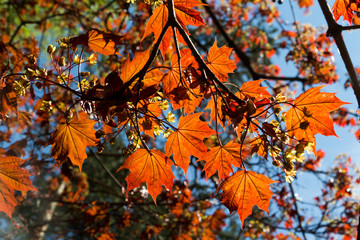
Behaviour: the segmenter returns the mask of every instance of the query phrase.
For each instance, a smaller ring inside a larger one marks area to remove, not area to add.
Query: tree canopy
[[[327,151],[317,146],[318,136],[336,136],[335,126],[347,127],[359,139],[359,113],[347,107],[348,103],[327,90],[326,86],[334,84],[353,94],[360,105],[359,69],[354,67],[342,35],[343,31],[356,30],[359,26],[359,1],[336,0],[331,9],[325,0],[302,0],[286,2],[292,17],[288,19],[278,10],[283,1],[237,0],[222,1],[190,0],[65,1],[8,1],[0,2],[0,63],[0,222],[0,237],[4,239],[294,239],[355,239],[359,228],[359,206],[356,189],[360,182],[360,171],[349,155],[329,156],[335,160],[327,169],[320,165]],[[327,28],[318,28],[296,21],[296,15],[311,11],[314,4],[320,5]],[[345,64],[348,74],[338,74],[337,64]],[[340,51],[341,59],[334,59],[332,48]]]

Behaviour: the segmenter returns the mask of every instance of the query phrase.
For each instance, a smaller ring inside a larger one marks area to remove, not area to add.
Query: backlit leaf
[[[201,113],[196,113],[184,117],[180,116],[178,129],[170,134],[165,145],[165,153],[168,157],[174,154],[174,159],[177,165],[181,167],[186,174],[190,161],[190,156],[200,157],[208,150],[204,143],[203,139],[215,133],[216,132],[210,129],[207,123],[199,120]]]
[[[220,185],[217,190],[217,192],[222,190],[221,199],[222,203],[232,212],[236,210],[239,215],[241,221],[242,227],[245,219],[252,213],[253,206],[257,205],[261,209],[267,212],[270,204],[270,200],[273,194],[269,188],[270,184],[278,182],[272,180],[261,174],[251,171],[246,171],[242,170],[237,172],[233,175],[225,179]]]
[[[128,81],[143,68],[147,61],[149,57],[149,50],[146,51],[137,53],[132,61],[130,61],[129,55],[127,58],[125,62],[122,66],[121,68],[121,72],[120,77],[124,84]]]
[[[332,8],[333,14],[336,21],[342,16],[343,16],[343,21],[348,21],[350,25],[355,15],[353,11],[359,11],[360,9],[360,4],[358,1],[354,0],[336,0]]]
[[[255,99],[256,101],[273,96],[267,92],[266,87],[262,87],[260,86],[261,82],[265,79],[260,79],[262,80],[258,80],[246,82],[242,84],[240,90],[236,95],[243,99],[246,97],[256,98]]]
[[[303,140],[313,142],[315,134],[319,133],[326,136],[332,135],[337,136],[334,130],[334,125],[329,113],[337,109],[344,104],[348,104],[335,96],[335,93],[326,93],[320,92],[320,89],[325,86],[318,86],[320,87],[315,87],[308,90],[296,98],[292,106],[286,114],[286,124],[289,135],[296,138],[298,140]]]
[[[217,47],[217,42],[216,39],[213,45],[210,49],[208,54],[207,55],[208,66],[221,81],[226,81],[228,77],[228,73],[232,73],[236,68],[236,65],[233,60],[229,58],[229,57],[231,53],[232,49],[225,46],[224,46],[220,48]]]
[[[36,191],[36,188],[32,184],[30,178],[30,173],[26,170],[20,167],[23,163],[27,161],[16,157],[1,157],[0,160],[0,211],[5,212],[11,219],[11,214],[14,207],[18,204],[14,196],[14,190],[21,191],[25,192],[29,190],[33,190]]]
[[[69,38],[69,42],[73,45],[71,46],[75,47],[78,45],[86,45],[91,48],[94,52],[98,52],[104,55],[109,55],[118,54],[115,49],[115,45],[121,44],[120,40],[125,36],[120,36],[113,34],[104,32],[96,29],[91,29],[93,30],[89,30],[86,34],[82,34],[76,37]]]
[[[173,163],[165,154],[158,150],[152,150],[149,152],[145,149],[139,149],[129,156],[125,161],[124,165],[119,168],[118,171],[122,169],[129,169],[130,173],[126,179],[128,185],[127,192],[135,188],[140,187],[141,183],[146,182],[149,194],[150,194],[155,202],[156,204],[156,196],[160,193],[162,189],[162,185],[166,185],[164,186],[171,191],[173,185],[173,181],[175,177],[172,172],[171,167]]]
[[[206,177],[207,179],[213,175],[217,172],[220,179],[224,179],[229,176],[230,173],[234,173],[233,172],[232,164],[235,167],[240,167],[242,162],[240,155],[241,144],[232,142],[230,142],[223,146],[219,146],[212,148],[207,152],[203,154],[204,155],[197,160],[200,161],[207,161],[202,171],[206,171]]]
[[[17,96],[12,87],[12,83],[6,83],[6,85],[2,88],[0,88],[0,120],[6,118],[8,113],[15,112],[17,111]]]
[[[96,146],[98,141],[95,136],[96,132],[93,127],[96,121],[87,118],[87,114],[81,113],[78,118],[76,117],[71,120],[67,123],[62,124],[57,127],[56,131],[51,134],[49,141],[46,146],[52,144],[52,152],[51,156],[55,158],[60,164],[68,158],[69,158],[72,163],[80,168],[81,172],[83,161],[87,158],[86,149],[87,146]]]

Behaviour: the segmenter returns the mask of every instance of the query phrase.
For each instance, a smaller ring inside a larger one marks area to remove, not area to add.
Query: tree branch
[[[291,183],[289,183],[290,188],[292,197],[294,201],[294,204],[296,212],[298,222],[301,233],[302,231],[303,239],[306,240],[306,238],[305,231],[302,225],[302,221],[297,204],[296,196],[295,195],[294,190]]]
[[[195,59],[198,63],[200,67],[204,70],[208,78],[212,79],[218,85],[237,102],[242,105],[244,101],[236,96],[232,91],[223,84],[211,70],[203,60],[200,54],[193,43],[189,36],[184,29],[181,24],[177,21],[175,13],[174,5],[173,4],[173,0],[168,1],[169,13],[169,19],[168,23],[172,26],[178,29],[179,32],[185,41],[187,45],[190,49]]]
[[[327,35],[333,37],[337,46],[346,68],[348,72],[350,78],[350,82],[357,100],[358,106],[359,109],[360,107],[360,88],[357,75],[351,59],[341,33],[343,29],[342,25],[337,24],[332,14],[329,6],[326,1],[327,0],[318,0],[319,3],[322,11],[325,17],[328,27]]]

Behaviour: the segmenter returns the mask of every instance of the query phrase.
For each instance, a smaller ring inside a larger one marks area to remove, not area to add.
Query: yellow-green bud
[[[58,63],[60,67],[64,67],[66,65],[65,58],[63,55],[59,60],[59,63]]]
[[[56,47],[51,44],[50,44],[47,49],[47,51],[49,54],[53,54],[55,52],[56,48]]]

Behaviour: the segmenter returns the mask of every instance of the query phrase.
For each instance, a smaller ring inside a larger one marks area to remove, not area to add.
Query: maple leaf
[[[121,72],[120,77],[124,84],[129,81],[132,77],[142,69],[146,63],[149,57],[150,48],[149,50],[142,52],[137,53],[132,61],[130,61],[129,55],[127,58],[125,62],[122,66],[121,68]]]
[[[332,135],[337,136],[334,130],[334,125],[329,113],[332,111],[337,109],[344,104],[349,104],[342,101],[334,95],[336,93],[326,93],[320,92],[320,89],[325,86],[318,86],[320,87],[315,87],[308,90],[297,97],[289,110],[286,114],[286,125],[290,137],[294,137],[298,140],[303,140],[311,142],[314,142],[315,138],[315,134],[319,133],[326,136]]]
[[[228,77],[228,73],[232,73],[236,68],[236,63],[235,65],[234,60],[229,59],[232,49],[225,46],[224,46],[220,48],[217,47],[217,41],[215,38],[215,41],[213,45],[210,49],[207,55],[207,64],[212,71],[221,81],[226,81]]]
[[[15,92],[13,91],[12,87],[12,83],[8,82],[7,82],[5,86],[2,88],[0,88],[0,120],[6,118],[8,113],[11,112],[16,112],[17,110],[17,96]]]
[[[177,165],[181,167],[186,174],[190,161],[190,156],[192,155],[199,158],[207,151],[207,148],[203,142],[203,139],[215,133],[215,131],[209,128],[208,124],[205,122],[203,122],[198,119],[202,113],[196,113],[184,117],[180,116],[178,129],[170,134],[165,145],[165,153],[168,157],[174,154],[174,159]]]
[[[96,146],[98,142],[95,136],[96,132],[93,127],[96,121],[87,118],[87,114],[83,113],[79,113],[79,117],[75,117],[71,120],[57,127],[55,132],[52,133],[48,143],[45,146],[52,144],[52,151],[51,156],[55,158],[60,164],[68,157],[74,165],[79,166],[81,172],[83,161],[87,158],[86,149],[87,146]]]
[[[261,174],[251,171],[242,170],[237,172],[233,175],[227,178],[221,183],[216,192],[222,189],[221,199],[222,203],[232,212],[236,210],[239,215],[241,222],[241,227],[242,227],[247,216],[251,215],[252,211],[254,205],[256,205],[261,209],[269,213],[268,207],[269,209],[270,200],[273,194],[269,188],[270,184],[278,182],[279,181],[274,181]]]
[[[351,26],[352,19],[353,19],[355,15],[354,15],[353,11],[360,11],[360,3],[356,0],[336,0],[332,8],[333,14],[336,22],[342,15],[343,17],[343,21],[348,21]]]
[[[192,75],[190,81],[184,77],[185,73],[190,69],[194,69],[198,66],[194,58],[191,54],[190,48],[185,50],[181,51],[181,63],[182,79],[180,79],[180,71],[178,59],[178,55],[174,54],[171,59],[171,67],[167,73],[164,76],[162,80],[163,86],[163,91],[170,100],[174,109],[184,108],[185,112],[188,114],[194,112],[197,106],[199,106],[202,101],[202,96],[199,82]]]
[[[78,45],[86,45],[92,49],[95,53],[98,52],[104,55],[109,55],[118,54],[115,49],[115,45],[116,45],[120,44],[120,40],[125,36],[120,36],[113,34],[104,32],[96,29],[92,29],[87,32],[87,33],[79,35],[80,36],[69,38],[69,42],[74,48]]]
[[[198,26],[205,25],[198,11],[191,8],[205,4],[203,4],[197,0],[175,0],[174,3],[176,17],[182,27],[186,30],[186,26],[189,25]],[[155,8],[146,26],[144,35],[141,40],[142,42],[149,34],[154,33],[154,43],[157,42],[160,35],[168,20],[168,16],[169,14],[167,4],[163,4]],[[170,45],[170,41],[172,34],[172,30],[168,29],[164,36],[160,46],[161,53],[164,55],[166,50]],[[184,42],[181,36],[179,36],[179,41],[184,43]]]
[[[158,122],[157,122],[152,118],[146,116],[140,119],[139,120],[139,129],[141,133],[142,131],[147,135],[155,139],[154,132],[154,126],[159,126],[160,129],[160,126]]]
[[[224,179],[229,176],[230,173],[234,173],[233,172],[232,164],[235,167],[240,167],[242,163],[241,157],[240,156],[240,152],[241,144],[232,142],[230,142],[223,146],[219,146],[212,148],[207,152],[202,155],[197,161],[207,161],[202,171],[206,171],[206,179],[213,175],[217,172],[220,179]]]
[[[242,99],[244,99],[247,97],[253,98],[255,99],[254,102],[262,99],[271,97],[272,96],[266,89],[266,87],[262,87],[261,88],[260,83],[265,80],[264,79],[258,80],[246,82],[242,84],[240,90],[240,91],[235,95]]]
[[[163,86],[163,90],[165,94],[169,94],[171,92],[179,86],[180,86],[180,77],[178,57],[175,53],[171,58],[171,66],[169,70],[164,76],[162,80]],[[181,57],[180,62],[181,60],[181,70],[182,72],[187,69],[188,66],[191,65],[197,66],[195,59],[192,55],[190,49],[185,49],[180,52]]]
[[[176,88],[171,92],[167,95],[171,101],[174,110],[179,109],[184,109],[185,113],[188,114],[193,113],[195,110],[201,103],[203,99],[201,94],[201,90],[199,85],[198,87],[188,89],[184,87],[178,87]]]
[[[173,185],[173,181],[175,177],[172,172],[171,168],[172,162],[165,154],[158,150],[151,150],[150,152],[145,149],[139,149],[129,156],[125,161],[124,165],[120,167],[117,171],[124,169],[130,169],[130,174],[126,178],[127,184],[128,182],[127,192],[135,188],[140,187],[141,183],[146,182],[149,194],[151,195],[156,205],[156,197],[161,191],[163,185],[171,191]]]
[[[298,3],[300,8],[309,8],[309,7],[314,5],[313,0],[299,0]]]
[[[159,69],[153,69],[149,71],[148,71],[144,77],[143,81],[143,88],[147,88],[151,86],[156,85],[160,83],[164,75]]]
[[[255,153],[256,153],[260,156],[266,159],[268,154],[269,145],[267,140],[266,135],[261,135],[254,138],[250,141],[251,151],[251,155]]]
[[[227,217],[227,216],[223,211],[222,209],[217,209],[213,214],[208,221],[209,221],[209,228],[214,231],[221,231],[222,228],[226,226],[225,220]]]
[[[11,214],[13,209],[17,204],[17,202],[14,196],[14,190],[21,191],[25,192],[29,190],[37,191],[35,187],[32,184],[30,178],[30,173],[26,170],[20,167],[24,163],[29,159],[24,160],[16,157],[1,157],[0,160],[0,211],[4,212],[11,218],[12,218]]]

